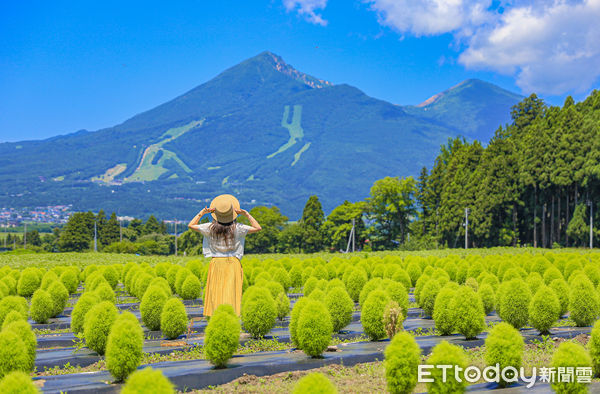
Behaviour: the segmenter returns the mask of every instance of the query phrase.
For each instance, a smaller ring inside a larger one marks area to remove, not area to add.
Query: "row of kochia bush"
[[[414,337],[406,332],[400,332],[394,336],[384,353],[384,364],[388,388],[391,393],[407,393],[413,391],[417,383],[418,367],[421,362],[421,350]],[[433,368],[428,370],[433,381],[427,383],[427,392],[462,393],[468,385],[464,372],[468,366],[468,359],[462,347],[442,341],[433,348],[431,354],[422,364],[433,366],[450,365],[452,369]],[[508,367],[513,367],[515,372],[521,369],[524,351],[524,341],[518,330],[506,322],[500,322],[492,328],[485,340],[484,357],[487,366],[494,367],[498,366],[497,370],[501,371]],[[588,350],[576,341],[566,341],[561,343],[553,353],[551,364],[555,369],[567,367],[575,368],[582,367],[591,367],[597,377],[600,373],[600,321],[594,325],[588,345]],[[571,393],[587,392],[586,385],[575,380],[562,382],[555,378],[552,388],[557,392]],[[502,388],[512,382],[516,382],[518,377],[510,373],[498,376],[499,384]],[[462,372],[458,373],[460,381],[455,378],[455,367],[459,367]],[[445,371],[446,380],[441,379]]]

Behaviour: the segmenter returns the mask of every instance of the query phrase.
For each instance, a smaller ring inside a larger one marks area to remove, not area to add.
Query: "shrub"
[[[190,270],[196,277],[200,279],[202,277],[203,269],[203,265],[201,261],[199,260],[191,260],[186,264],[186,268]],[[166,271],[165,269],[165,274],[161,275],[157,273],[157,275],[164,277],[166,275]]]
[[[369,294],[374,290],[378,289],[381,287],[382,279],[380,278],[372,278],[364,285],[359,295],[359,299],[358,301],[360,306],[362,307]]]
[[[589,326],[597,318],[600,309],[598,295],[589,279],[583,275],[579,276],[580,277],[575,278],[571,287],[569,299],[570,299],[569,307],[570,311],[570,316],[578,327]]]
[[[406,271],[409,276],[411,281],[411,285],[408,287],[410,287],[414,286],[421,275],[422,272],[420,267],[419,264],[415,262],[412,262],[407,265]]]
[[[478,287],[479,287],[477,279],[473,277],[468,277],[465,282],[465,285],[470,287],[476,292],[478,291]]]
[[[175,286],[176,292],[181,295],[183,285],[188,276],[193,275],[191,271],[187,268],[183,268],[178,271],[176,275]]]
[[[23,316],[24,320],[27,320],[28,314],[28,307],[26,299],[22,297],[18,296],[8,296],[0,300],[0,326],[3,324],[4,320],[9,313],[14,310],[18,312]]]
[[[102,270],[102,274],[111,287],[112,288],[114,289],[118,283],[119,277],[119,276],[116,270],[111,266],[104,266]]]
[[[527,324],[529,318],[528,313],[529,305],[531,298],[529,288],[523,280],[519,279],[512,279],[507,284],[501,299],[500,301],[501,307],[500,317],[518,330]]]
[[[420,305],[424,312],[426,316],[432,317],[433,313],[435,300],[441,288],[441,287],[437,281],[438,280],[430,279],[424,286],[420,294]]]
[[[42,278],[41,285],[40,283],[40,288],[47,290],[50,285],[51,284],[55,281],[59,281],[57,274],[52,271],[48,271]]]
[[[456,291],[445,286],[438,294],[435,300],[435,303],[433,315],[436,330],[442,335],[449,335],[455,330],[455,315],[453,307],[453,300],[456,295]]]
[[[480,286],[478,292],[482,300],[483,305],[484,309],[486,315],[490,313],[494,310],[494,300],[495,298],[494,291],[491,285],[485,283]]]
[[[363,287],[367,281],[367,278],[361,270],[355,269],[350,275],[348,279],[347,286],[347,290],[349,295],[355,302],[359,300],[359,296]]]
[[[551,366],[557,369],[561,367],[568,367],[576,369],[579,367],[592,367],[592,359],[583,346],[574,342],[564,342],[559,345],[557,350],[553,354]],[[582,393],[587,392],[587,386],[583,383],[578,383],[576,379],[570,382],[559,382],[559,379],[555,379],[551,386],[557,393]]]
[[[290,285],[294,287],[298,287],[302,286],[302,270],[301,266],[297,265],[294,265],[289,272],[290,280]]]
[[[116,319],[110,330],[106,347],[106,364],[107,368],[113,377],[118,381],[123,381],[140,365],[143,353],[143,349],[144,337],[142,329],[137,319],[131,312],[124,312],[116,318]]]
[[[600,271],[596,266],[591,264],[592,263],[588,263],[584,268],[584,270],[583,270],[585,274],[592,283],[594,287],[596,287],[600,281]]]
[[[31,318],[37,323],[46,323],[52,314],[53,305],[53,301],[49,293],[41,289],[39,289],[34,292],[31,302],[30,310]]]
[[[351,322],[354,308],[354,303],[344,288],[339,287],[335,287],[328,292],[325,298],[325,303],[330,314],[334,333],[338,332],[345,327]]]
[[[92,307],[100,302],[98,296],[94,293],[86,292],[80,296],[72,311],[71,316],[71,330],[74,334],[78,334],[83,332],[84,324],[84,320],[87,313]]]
[[[73,270],[69,269],[67,269],[62,273],[60,277],[60,281],[61,281],[69,293],[70,294],[71,294],[75,293],[77,289],[79,284],[79,280],[77,276]]]
[[[0,280],[8,288],[8,292],[7,295],[16,295],[17,293],[17,282],[13,277],[9,276],[6,276]]]
[[[296,348],[300,346],[297,339],[296,330],[300,316],[300,314],[303,308],[309,300],[308,297],[301,297],[296,301],[292,310],[291,315],[289,327],[290,339]]]
[[[286,294],[285,293],[283,286],[279,283],[274,281],[269,281],[265,282],[261,282],[260,286],[267,288],[270,292],[274,300],[275,299],[276,299],[279,294],[282,293]],[[318,281],[317,283],[317,289],[318,287]]]
[[[34,369],[36,355],[37,341],[36,335],[33,332],[30,325],[27,321],[23,320],[20,320],[9,323],[5,322],[2,327],[2,331],[10,331],[19,337],[25,346],[27,354],[28,363],[26,369],[30,371]]]
[[[248,295],[248,291],[244,294],[242,306],[242,321],[245,330],[255,338],[262,337],[271,330],[275,323],[277,315],[277,310],[275,302],[272,297],[270,292],[266,289],[262,288],[256,288]]]
[[[24,372],[18,371],[14,371],[7,374],[0,382],[0,392],[4,394],[35,394],[40,393],[38,389],[34,384],[30,376]]]
[[[158,286],[162,288],[167,296],[171,297],[172,295],[172,291],[166,279],[162,277],[159,276],[152,279],[149,285],[149,287],[154,286]]]
[[[118,312],[114,304],[107,301],[103,301],[93,306],[86,314],[84,321],[84,335],[88,348],[95,351],[100,355],[104,355],[107,340],[112,326],[118,315]]]
[[[99,284],[94,291],[94,292],[98,297],[101,301],[108,301],[114,304],[116,304],[116,297],[115,293],[111,287],[107,282],[104,282]]]
[[[277,317],[281,320],[282,320],[289,314],[290,308],[290,301],[286,294],[282,292],[277,295],[275,302],[276,300],[277,308]]]
[[[24,269],[17,283],[17,294],[24,297],[28,297],[32,295],[34,291],[38,289],[41,283],[41,280],[38,275],[37,268],[29,267]]]
[[[175,392],[172,383],[163,374],[159,369],[154,370],[152,367],[148,367],[137,371],[130,375],[122,389],[121,394],[144,394],[148,393],[159,394],[172,394]]]
[[[370,293],[365,302],[361,314],[361,321],[366,335],[372,340],[377,340],[385,337],[386,333],[383,321],[383,314],[386,306],[390,300],[389,296],[382,290],[375,290]]]
[[[11,310],[6,316],[3,323],[3,327],[13,322],[19,321],[23,321],[25,322],[27,321],[20,312],[19,312],[15,310]]]
[[[272,270],[272,276],[273,280],[281,284],[284,289],[284,291],[288,289],[291,285],[291,281],[290,277],[288,273],[285,269],[278,267],[277,267]]]
[[[526,282],[529,286],[530,292],[532,295],[536,294],[536,293],[539,288],[544,282],[540,274],[536,272],[531,272],[528,276],[526,280]]]
[[[324,374],[318,372],[314,372],[308,374],[302,378],[296,383],[292,392],[294,394],[312,394],[316,393],[321,394],[333,394],[337,393],[335,386]]]
[[[316,287],[318,282],[318,279],[314,277],[309,277],[304,284],[303,288],[303,292],[304,296],[309,296],[312,291],[317,288]]]
[[[408,295],[407,291],[404,286],[400,283],[389,280],[385,280],[381,282],[383,288],[390,298],[392,300],[396,301],[398,305],[403,311],[402,318],[402,322],[407,317],[408,305]]]
[[[330,316],[324,303],[310,299],[302,309],[296,329],[296,333],[299,346],[307,355],[314,357],[320,356],[327,348],[330,342],[333,329]]]
[[[560,316],[560,303],[553,290],[543,285],[542,285],[532,299],[529,306],[529,318],[531,325],[535,328],[542,334],[548,334],[550,329]]]
[[[199,279],[195,275],[191,274],[186,277],[181,287],[181,292],[180,294],[183,299],[188,300],[196,299],[200,297],[202,290],[201,284]]]
[[[160,286],[154,286],[148,288],[145,293],[140,304],[140,312],[142,320],[148,330],[155,331],[160,329],[162,309],[167,301],[168,297]]]
[[[600,374],[600,320],[597,320],[594,325],[591,331],[591,335],[588,344],[590,354],[593,364],[593,368],[595,376],[596,375]]]
[[[13,371],[21,371],[26,372],[30,371],[30,362],[27,347],[22,339],[12,331],[6,330],[2,330],[0,333],[0,378]]]
[[[418,366],[420,362],[420,358],[421,350],[412,335],[406,332],[401,332],[396,334],[384,351],[384,364],[388,390],[392,393],[409,393],[415,388],[417,381]]]
[[[423,288],[430,279],[429,275],[427,275],[423,274],[417,281],[415,285],[413,293],[414,295],[415,300],[418,305],[421,305],[420,296],[421,292]]]
[[[171,288],[172,292],[176,292],[175,281],[176,283],[177,274],[180,269],[182,269],[182,267],[178,265],[172,265],[167,271],[167,273],[166,278]]]
[[[520,368],[524,347],[524,343],[523,338],[517,329],[505,322],[500,322],[491,329],[485,341],[485,360],[487,364],[491,366],[498,364],[501,371],[504,367],[512,366],[518,370]],[[504,386],[508,383],[500,377],[499,385]]]
[[[344,284],[340,279],[336,278],[333,279],[327,282],[327,284],[325,288],[325,290],[327,293],[333,289],[334,288],[342,288],[345,292],[346,290],[346,288]]]
[[[206,328],[204,344],[204,351],[207,358],[212,364],[219,368],[226,366],[227,362],[232,356],[238,348],[240,332],[240,325],[239,320],[232,306],[227,304],[223,304],[218,306],[211,318]]]
[[[187,312],[182,301],[176,298],[170,298],[163,306],[160,318],[160,327],[164,336],[169,339],[175,339],[186,331],[188,322]]]
[[[543,275],[543,278],[546,285],[550,285],[554,280],[559,279],[564,280],[564,279],[561,273],[556,267],[552,266],[547,269]]]
[[[59,281],[54,281],[48,287],[47,291],[52,299],[52,318],[62,313],[67,304],[69,298],[69,294],[67,290],[63,284]]]
[[[313,290],[309,296],[307,297],[310,299],[314,299],[318,301],[324,301],[326,296],[326,293],[320,289],[316,288],[318,289]]]
[[[387,336],[391,339],[395,334],[403,330],[402,323],[404,317],[404,313],[402,309],[395,300],[389,301],[384,310],[383,317],[383,323]]]
[[[400,268],[393,273],[392,279],[397,282],[401,283],[404,287],[406,289],[410,289],[412,286],[411,278],[409,274],[403,269]]]
[[[466,339],[474,339],[486,327],[485,320],[485,315],[482,302],[478,294],[474,292],[472,288],[467,286],[461,286],[457,292],[452,305],[455,315],[456,328],[458,332],[464,335]]]
[[[134,277],[134,294],[137,298],[141,300],[143,297],[151,282],[153,278],[152,276],[144,272],[142,272],[136,280]]]
[[[446,341],[442,341],[433,348],[431,354],[427,360],[427,364],[435,366],[442,365],[450,365],[453,367],[448,371],[443,371],[439,368],[432,368],[430,377],[433,381],[427,383],[427,393],[463,393],[467,385],[466,379],[456,380],[456,366],[464,371],[468,364],[466,355],[460,346],[450,344]],[[446,375],[446,379],[442,378]]]

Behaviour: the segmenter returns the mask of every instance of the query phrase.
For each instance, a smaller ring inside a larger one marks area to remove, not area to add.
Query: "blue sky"
[[[600,0],[570,1],[543,1],[403,0],[274,0],[238,2],[175,1],[107,1],[79,1],[32,2],[2,1],[0,8],[0,141],[39,139],[84,129],[95,130],[117,124],[136,114],[169,100],[212,78],[225,69],[265,50],[272,51],[299,70],[336,83],[348,83],[375,97],[399,104],[415,104],[468,78],[480,78],[521,94],[536,92],[550,103],[560,105],[568,93],[580,100],[598,85],[600,62],[599,32]]]

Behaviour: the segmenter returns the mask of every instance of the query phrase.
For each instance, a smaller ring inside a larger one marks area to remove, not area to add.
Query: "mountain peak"
[[[420,108],[429,106],[437,102],[444,97],[454,93],[458,93],[466,89],[474,91],[483,90],[494,93],[509,96],[520,101],[521,96],[501,88],[491,83],[475,78],[470,79],[467,79],[457,84],[442,92],[436,94],[416,106]]]
[[[299,71],[292,66],[286,63],[281,56],[268,51],[264,51],[250,60],[256,60],[268,63],[270,65],[277,71],[313,88],[321,88],[329,86],[333,86],[333,83],[325,80],[319,79]]]

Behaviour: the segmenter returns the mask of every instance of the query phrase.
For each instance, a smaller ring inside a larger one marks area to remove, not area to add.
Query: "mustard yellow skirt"
[[[228,257],[213,257],[210,262],[209,266],[205,291],[204,304],[204,316],[211,316],[216,308],[222,304],[229,304],[233,306],[235,313],[239,316],[241,312],[241,304],[242,290],[243,272],[240,260],[235,257],[232,256]]]

